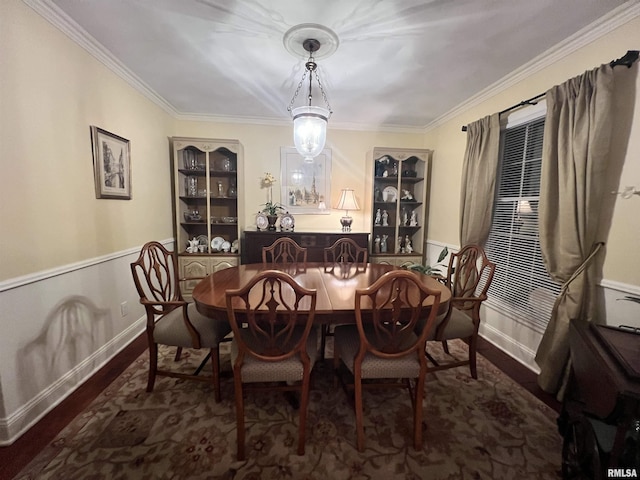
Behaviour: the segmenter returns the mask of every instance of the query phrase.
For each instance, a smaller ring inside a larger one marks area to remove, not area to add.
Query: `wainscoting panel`
[[[129,264],[137,258],[140,246],[125,251],[0,283],[0,309],[4,331],[0,336],[0,445],[10,445],[27,429],[58,404],[144,330],[144,310],[140,304],[131,275]],[[173,248],[173,239],[162,242],[169,248]]]

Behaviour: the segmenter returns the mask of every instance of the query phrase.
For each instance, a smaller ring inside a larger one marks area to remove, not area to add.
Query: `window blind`
[[[551,279],[545,269],[540,250],[538,230],[538,209],[540,190],[541,160],[544,128],[544,117],[505,129],[501,137],[501,157],[491,231],[485,248],[489,257],[497,266],[493,281],[488,293],[488,305],[537,331],[542,333],[546,327],[556,298],[560,290],[560,285]]]

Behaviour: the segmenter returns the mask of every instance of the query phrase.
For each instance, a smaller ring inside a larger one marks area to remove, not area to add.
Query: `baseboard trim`
[[[490,325],[483,323],[480,326],[480,336],[491,344],[505,353],[536,374],[540,374],[540,370],[535,361],[535,354],[537,353],[525,345],[517,341]]]
[[[147,316],[143,316],[82,362],[35,397],[9,417],[0,418],[0,446],[6,446],[10,445],[54,408],[58,405],[134,340],[144,331]],[[71,382],[75,384],[69,387]]]

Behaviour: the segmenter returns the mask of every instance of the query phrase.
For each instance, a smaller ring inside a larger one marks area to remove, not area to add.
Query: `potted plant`
[[[276,180],[274,176],[267,171],[264,176],[260,180],[261,188],[268,188],[267,200],[266,204],[262,204],[262,212],[266,214],[269,223],[268,230],[276,230],[276,222],[279,214],[284,212],[285,208],[278,202],[273,202],[272,193],[272,187]]]
[[[447,256],[449,252],[447,247],[445,246],[441,251],[438,257],[437,263],[433,265],[412,264],[405,267],[406,269],[416,271],[421,273],[427,275],[438,277],[443,277],[443,273],[441,270],[444,266],[445,270],[447,266],[441,263]]]

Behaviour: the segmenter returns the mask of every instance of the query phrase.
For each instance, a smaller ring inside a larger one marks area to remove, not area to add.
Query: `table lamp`
[[[341,210],[345,210],[345,214],[340,220],[342,227],[342,232],[347,232],[351,231],[352,219],[349,215],[349,210],[359,210],[359,206],[355,197],[353,189],[346,188],[341,191],[341,196],[336,208]]]

